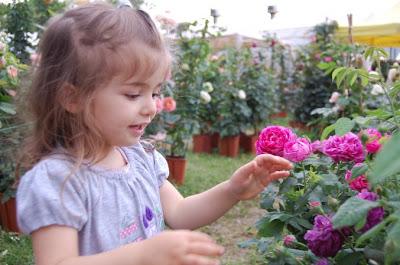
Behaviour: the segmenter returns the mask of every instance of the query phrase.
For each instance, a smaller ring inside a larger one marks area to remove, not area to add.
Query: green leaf
[[[339,119],[338,119],[335,124],[335,133],[338,135],[342,136],[352,130],[355,124],[355,122],[348,118],[344,117],[343,117]]]
[[[346,77],[348,73],[351,70],[349,69],[344,69],[344,71],[340,71],[337,75],[336,81],[337,87],[341,87],[340,86],[342,82]]]
[[[396,82],[390,91],[389,94],[391,97],[395,97],[396,95],[400,93],[400,81],[399,81],[397,82]]]
[[[368,166],[367,164],[363,164],[362,166],[357,166],[353,167],[351,173],[352,173],[351,178],[352,179],[353,179],[361,175],[362,175],[367,172],[369,167]]]
[[[333,225],[335,229],[343,227],[355,225],[363,219],[365,219],[367,214],[369,210],[378,206],[379,206],[379,202],[370,201],[361,199],[357,197],[350,197],[345,203],[341,205],[337,212],[334,216],[332,220]]]
[[[330,133],[334,131],[335,130],[335,126],[337,125],[333,124],[329,126],[324,128],[323,132],[322,132],[320,140],[321,140],[321,141],[326,139]]]
[[[352,86],[356,80],[358,76],[357,72],[355,71],[354,71],[348,76],[350,77],[348,77],[350,81],[349,82],[350,86]]]
[[[368,174],[368,179],[374,187],[376,184],[381,183],[396,173],[400,172],[400,133],[395,133],[391,138],[383,147],[381,151],[378,154],[372,166],[373,170],[371,174]]]
[[[4,102],[0,102],[0,110],[4,111],[4,112],[9,114],[14,115],[16,114],[15,107],[13,104],[8,103]]]
[[[341,72],[345,71],[346,68],[344,67],[339,67],[335,69],[332,73],[332,79],[335,80],[336,76]]]
[[[399,262],[400,260],[400,221],[397,221],[391,228],[387,236],[384,248],[385,256],[385,264],[394,264],[394,262]]]
[[[279,236],[282,232],[284,227],[284,223],[278,220],[273,221],[271,222],[264,219],[264,220],[260,226],[258,231],[258,235],[264,237]]]
[[[363,253],[362,252],[344,251],[340,251],[335,258],[337,264],[359,264],[359,263],[364,257]]]

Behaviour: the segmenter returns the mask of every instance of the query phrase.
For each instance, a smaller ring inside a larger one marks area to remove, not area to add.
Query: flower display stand
[[[171,180],[177,184],[180,185],[184,183],[185,174],[187,161],[186,158],[182,157],[166,157],[170,173],[169,176],[169,180]]]
[[[1,225],[3,229],[9,232],[19,232],[16,215],[16,202],[15,198],[11,198],[4,203],[0,203],[0,215]],[[1,195],[0,193],[0,197],[1,199]]]
[[[201,134],[197,135],[193,135],[193,152],[196,153],[211,153],[212,151],[212,135],[208,134]]]
[[[233,157],[237,157],[239,153],[239,144],[240,136],[238,135],[234,136],[228,136],[220,138],[219,143],[219,154],[223,156]]]

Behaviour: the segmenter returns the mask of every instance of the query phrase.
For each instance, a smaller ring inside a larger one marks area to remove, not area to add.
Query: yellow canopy
[[[353,43],[358,43],[365,44],[373,46],[382,47],[400,47],[400,23],[392,23],[390,24],[377,25],[365,26],[357,26],[352,28]],[[348,42],[348,27],[340,27],[337,32],[336,35],[338,39],[343,41]]]

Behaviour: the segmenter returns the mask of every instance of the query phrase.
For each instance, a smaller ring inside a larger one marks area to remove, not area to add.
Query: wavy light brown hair
[[[26,99],[33,126],[29,137],[24,145],[22,156],[22,166],[27,169],[31,167],[42,158],[60,147],[67,151],[79,165],[85,158],[94,161],[98,161],[109,146],[102,136],[100,131],[95,128],[91,111],[91,100],[95,90],[105,85],[114,77],[120,75],[128,78],[138,74],[142,76],[149,76],[159,67],[164,67],[169,72],[170,58],[168,50],[151,18],[143,11],[127,7],[121,8],[115,8],[107,4],[96,3],[76,8],[52,19],[42,37],[39,46],[40,61],[34,72],[34,78]],[[81,107],[80,111],[74,112],[68,111],[65,105],[68,100],[73,100]],[[75,88],[67,92],[68,87]]]

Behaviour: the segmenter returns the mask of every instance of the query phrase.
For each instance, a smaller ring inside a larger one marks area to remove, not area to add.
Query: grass
[[[258,206],[256,201],[245,201],[238,204],[234,207],[224,216],[211,225],[202,228],[199,230],[211,235],[215,239],[226,248],[226,253],[222,260],[222,264],[227,265],[258,264],[262,264],[255,250],[238,248],[237,244],[250,238],[255,235],[255,230],[251,226],[259,217],[262,213]],[[236,158],[232,158],[222,157],[216,154],[199,154],[187,153],[188,164],[185,181],[183,185],[177,187],[180,192],[185,196],[195,194],[206,190],[223,181],[228,179],[235,170],[242,165],[252,159],[252,155],[246,154],[242,154]],[[0,230],[0,265],[33,265],[31,243],[29,236],[20,236]]]

